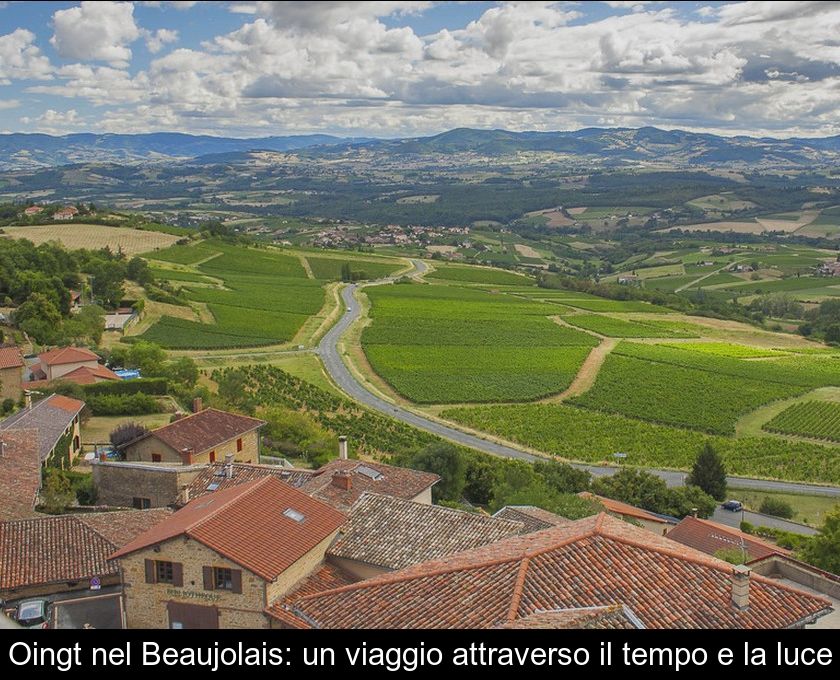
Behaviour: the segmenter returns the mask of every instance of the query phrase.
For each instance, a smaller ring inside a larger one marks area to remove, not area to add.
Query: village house
[[[344,514],[272,477],[264,478],[229,488],[191,502],[173,515],[112,554],[110,558],[120,560],[125,590],[126,621],[129,628],[267,628],[270,622],[264,610],[323,564],[326,552],[346,518]]]
[[[92,579],[97,578],[101,587],[120,585],[119,563],[108,560],[109,554],[172,514],[169,509],[157,509],[145,512],[124,511],[75,515],[60,515],[0,522],[0,600],[6,601],[16,599],[39,597],[90,589]]]
[[[22,395],[22,381],[24,362],[20,349],[16,346],[0,346],[0,400],[11,399],[18,401]]]
[[[817,270],[817,274],[821,276],[837,277],[840,276],[840,261],[835,261],[821,264]]]
[[[578,494],[582,498],[595,501],[601,504],[607,512],[615,516],[639,525],[648,530],[661,535],[665,535],[669,529],[678,523],[678,519],[664,515],[657,514],[626,503],[585,491]]]
[[[38,354],[38,362],[29,367],[29,381],[51,381],[61,378],[81,368],[96,370],[102,368],[99,363],[99,356],[90,350],[80,347],[63,347],[54,349]]]
[[[43,207],[39,206],[29,206],[24,211],[25,216],[34,216],[44,211]]]
[[[489,628],[507,626],[542,615],[564,618],[577,616],[583,608],[622,607],[636,627],[659,628],[783,629],[802,628],[831,612],[831,602],[822,598],[754,573],[747,567],[733,565],[601,512],[594,516],[535,533],[511,537],[474,549],[322,592],[309,592],[286,602],[278,601],[267,609],[275,628]]]
[[[265,425],[265,421],[212,408],[202,409],[200,398],[194,405],[195,412],[145,434],[121,448],[127,461],[136,461],[191,464],[223,461],[228,454],[233,455],[235,461],[250,462],[259,462],[260,450],[260,428]]]
[[[41,485],[41,460],[39,452],[39,436],[36,430],[17,429],[0,431],[0,521],[28,518],[36,516],[35,510]]]
[[[773,554],[790,555],[791,551],[783,548],[775,544],[726,525],[688,515],[667,533],[669,539],[711,555],[717,555],[722,551],[730,552],[735,551],[742,551],[746,561],[761,559]]]
[[[27,396],[27,404],[24,408],[0,422],[0,434],[5,435],[6,431],[36,431],[41,465],[69,469],[81,452],[80,415],[86,403],[63,395],[54,394],[34,403]]]
[[[72,220],[78,213],[78,209],[73,206],[67,206],[56,211],[53,215],[53,220],[64,221]]]

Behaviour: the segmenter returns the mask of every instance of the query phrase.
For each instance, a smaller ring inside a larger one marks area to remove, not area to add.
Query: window
[[[283,515],[292,520],[299,523],[304,521],[305,517],[304,514],[292,508],[287,508],[283,513]]]
[[[149,509],[151,506],[149,498],[135,497],[133,499],[133,507],[140,510]]]
[[[159,583],[174,583],[174,578],[173,563],[168,561],[155,561],[156,571],[156,581]]]
[[[211,451],[209,454],[209,460],[212,464],[213,463],[216,461],[216,455],[215,451]]]
[[[238,438],[236,442],[236,448],[237,452],[241,452],[243,448],[243,443],[242,438]]]
[[[214,568],[214,590],[233,590],[232,570],[228,568]]]
[[[161,456],[162,455],[153,453],[151,456],[152,460],[152,462],[161,462]]]

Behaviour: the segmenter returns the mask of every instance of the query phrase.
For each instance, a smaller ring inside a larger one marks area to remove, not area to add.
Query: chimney
[[[352,488],[352,476],[350,472],[342,471],[336,473],[332,478],[332,485],[344,490],[349,492]]]
[[[749,606],[750,597],[749,595],[751,570],[748,566],[741,564],[734,567],[732,575],[732,602],[735,608],[739,610],[746,610]]]
[[[347,437],[342,434],[339,438],[339,460],[348,460]]]
[[[193,413],[198,413],[203,410],[203,401],[201,397],[196,397],[193,399],[193,403],[192,407]]]
[[[225,467],[224,469],[226,479],[233,479],[233,470],[234,454],[226,454],[225,457]]]
[[[99,461],[102,462],[107,462],[107,451],[103,450],[99,452]]]
[[[189,485],[184,485],[182,488],[182,495],[181,499],[183,504],[186,504],[190,502],[190,489]]]
[[[691,509],[691,514],[693,518],[698,518],[698,508],[695,507]]]
[[[32,396],[30,391],[29,390],[25,390],[24,395],[25,393],[25,408],[27,409],[31,409],[32,407]]]

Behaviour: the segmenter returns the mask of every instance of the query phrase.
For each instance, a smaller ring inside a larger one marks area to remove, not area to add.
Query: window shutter
[[[173,580],[172,586],[176,587],[183,587],[183,564],[181,563],[173,562],[172,566]]]
[[[146,583],[155,583],[155,564],[154,560],[146,559],[145,562],[145,579]]]
[[[205,590],[214,590],[213,572],[213,568],[208,566],[203,566],[203,584]]]
[[[242,570],[231,570],[232,592],[238,594],[242,593]]]

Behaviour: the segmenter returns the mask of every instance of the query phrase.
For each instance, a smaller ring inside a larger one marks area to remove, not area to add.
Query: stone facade
[[[116,462],[94,462],[92,466],[93,480],[97,490],[99,504],[121,507],[155,508],[173,505],[178,501],[183,487],[189,485],[204,468],[204,465],[166,465],[142,463]],[[135,502],[135,498],[141,500],[139,505]],[[148,505],[141,501],[148,501]]]
[[[231,439],[218,445],[212,449],[191,453],[187,462],[181,452],[175,450],[154,436],[154,434],[126,447],[124,451],[126,460],[131,461],[202,464],[213,462],[224,462],[226,455],[233,454],[235,462],[252,463],[259,463],[260,439],[259,431],[255,429],[244,434],[240,437]],[[236,442],[241,439],[241,451]]]
[[[157,545],[158,552],[152,547],[121,557],[127,628],[149,628],[158,629],[170,627],[168,603],[175,603],[213,607],[218,611],[218,628],[269,628],[269,619],[263,612],[269,604],[286,593],[299,581],[307,576],[323,562],[326,550],[334,538],[334,533],[292,565],[270,583],[199,542],[182,535]],[[203,567],[215,567],[241,571],[241,593],[219,590],[205,590]],[[182,564],[183,585],[177,588],[171,584],[146,582],[146,560],[167,561]]]
[[[0,399],[13,399],[17,401],[21,398],[22,392],[22,370],[19,366],[0,370]]]

